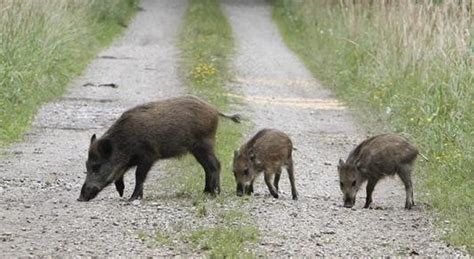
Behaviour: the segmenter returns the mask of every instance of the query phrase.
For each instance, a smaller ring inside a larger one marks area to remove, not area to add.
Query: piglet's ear
[[[256,158],[256,157],[255,153],[253,149],[252,149],[250,150],[249,150],[248,154],[250,161],[251,161],[257,166],[261,166],[262,164],[262,162]]]
[[[102,139],[98,140],[98,149],[99,153],[102,157],[107,159],[108,158],[110,157],[113,151],[113,147],[112,143],[110,139]]]
[[[366,169],[363,167],[361,162],[359,161],[358,161],[355,166],[355,169],[358,171],[362,173],[366,173]]]
[[[339,163],[337,167],[338,167],[338,169],[342,168],[344,165],[345,164],[343,160],[341,159],[339,159]]]
[[[93,134],[90,141],[91,145],[96,139],[96,134]]]

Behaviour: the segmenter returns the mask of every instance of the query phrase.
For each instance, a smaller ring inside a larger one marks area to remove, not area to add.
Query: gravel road
[[[24,141],[6,148],[0,160],[0,254],[5,257],[32,256],[171,256],[175,255],[200,256],[200,252],[179,243],[171,247],[156,246],[139,238],[154,233],[155,229],[169,229],[183,221],[193,224],[196,220],[188,201],[160,198],[160,194],[151,192],[165,175],[162,162],[154,167],[146,184],[144,201],[128,203],[125,198],[120,199],[113,188],[107,188],[93,201],[86,203],[76,202],[84,178],[85,162],[90,136],[94,133],[102,134],[125,109],[147,101],[183,94],[185,90],[177,71],[178,52],[175,46],[176,34],[181,23],[187,4],[185,0],[142,0],[140,11],[123,36],[94,60],[83,74],[74,81],[64,96],[42,107]],[[238,76],[229,86],[240,90],[241,95],[234,94],[235,99],[242,99],[245,104],[241,109],[256,123],[252,134],[262,127],[276,127],[290,134],[297,149],[294,154],[299,201],[291,201],[289,182],[285,176],[281,182],[281,199],[275,200],[269,195],[261,179],[257,184],[256,197],[244,207],[252,215],[263,235],[257,249],[268,256],[341,255],[405,255],[440,256],[463,254],[439,241],[430,218],[421,205],[411,211],[404,211],[404,190],[399,180],[386,180],[377,187],[373,199],[379,210],[362,210],[363,192],[353,210],[343,208],[337,181],[336,163],[340,157],[345,157],[354,144],[366,136],[352,121],[350,112],[316,81],[297,58],[284,45],[271,19],[271,10],[267,1],[225,0],[223,6],[232,24],[239,49],[234,61]],[[133,173],[127,173],[125,197],[130,196],[134,182]],[[213,224],[211,219],[199,224]]]
[[[264,127],[273,127],[285,131],[292,137],[296,149],[294,153],[296,182],[300,198],[297,202],[292,201],[288,177],[284,173],[280,182],[281,199],[276,200],[271,197],[262,179],[258,182],[256,192],[257,196],[247,209],[256,220],[263,236],[260,246],[270,257],[295,255],[300,256],[361,256],[365,255],[380,256],[395,255],[450,256],[463,254],[439,241],[430,218],[421,205],[410,211],[404,210],[405,194],[402,183],[397,179],[388,179],[377,185],[374,195],[374,203],[378,209],[367,210],[362,208],[365,197],[365,188],[360,193],[354,210],[343,208],[336,167],[339,158],[345,158],[354,145],[366,137],[365,132],[356,126],[349,111],[315,80],[301,62],[284,44],[271,17],[271,8],[267,0],[224,0],[224,8],[232,25],[239,49],[235,62],[238,77],[230,88],[240,89],[244,96],[234,96],[244,100],[255,124],[255,128],[251,134]]]

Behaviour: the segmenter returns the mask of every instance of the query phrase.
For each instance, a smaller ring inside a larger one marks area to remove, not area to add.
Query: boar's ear
[[[93,134],[90,141],[91,145],[96,139],[96,134]]]
[[[98,147],[99,154],[106,159],[109,158],[112,153],[113,148],[112,143],[110,139],[100,139],[97,145]]]
[[[345,164],[343,160],[341,159],[339,159],[339,163],[337,167],[339,169],[341,169],[344,165]]]

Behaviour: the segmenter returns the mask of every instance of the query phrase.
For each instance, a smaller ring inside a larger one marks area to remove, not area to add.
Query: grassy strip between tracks
[[[247,213],[240,211],[240,207],[245,200],[236,197],[234,180],[231,168],[233,152],[240,144],[243,132],[249,128],[249,122],[238,124],[221,117],[217,134],[216,153],[222,165],[221,174],[221,194],[214,198],[207,196],[203,194],[204,182],[204,173],[202,168],[190,154],[170,165],[173,176],[166,185],[170,192],[177,192],[179,197],[191,200],[191,204],[196,213],[196,222],[189,226],[179,230],[178,241],[191,244],[194,248],[212,257],[239,257],[252,255],[251,248],[259,239],[259,233]],[[232,76],[232,71],[230,63],[234,49],[234,44],[231,27],[221,9],[218,0],[190,0],[180,35],[179,44],[182,55],[181,67],[182,73],[190,87],[189,92],[208,101],[217,107],[221,111],[230,111],[231,101],[226,94],[228,90],[223,86]],[[159,239],[154,238],[156,242],[169,245],[169,237],[177,235],[159,232]]]

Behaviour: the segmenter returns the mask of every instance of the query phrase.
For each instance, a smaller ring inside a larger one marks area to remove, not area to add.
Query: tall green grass
[[[135,11],[138,0],[50,0],[34,1],[0,0],[0,145],[19,139],[27,129],[31,120],[39,106],[46,101],[62,94],[69,81],[84,69],[86,65],[102,47],[111,42],[112,38],[119,33]]]
[[[473,65],[474,57],[473,18],[468,1],[448,0],[432,2],[428,0],[418,1],[331,1],[327,0],[317,1],[304,0],[300,1],[278,0],[274,7],[274,17],[289,47],[298,54],[313,73],[341,97],[358,107],[361,115],[374,114],[394,131],[409,135],[429,159],[427,163],[419,162],[415,174],[421,184],[418,193],[423,193],[423,198],[430,202],[439,216],[439,223],[448,230],[447,239],[454,244],[467,246],[471,251],[474,247],[474,153],[474,72]]]
[[[251,244],[256,242],[258,238],[258,232],[244,212],[239,212],[242,200],[235,197],[235,185],[231,168],[233,152],[239,145],[243,131],[249,126],[245,124],[237,124],[224,118],[220,118],[216,142],[216,154],[221,163],[221,194],[214,198],[203,194],[204,182],[204,171],[192,156],[188,156],[171,165],[173,172],[172,182],[167,185],[175,193],[177,189],[180,196],[191,197],[198,219],[203,217],[220,218],[214,226],[204,226],[197,229],[188,229],[187,234],[182,238],[211,257],[235,257],[247,255],[246,248]],[[231,110],[231,101],[226,94],[225,84],[232,76],[232,71],[230,63],[234,49],[234,44],[231,27],[221,9],[218,0],[191,0],[186,13],[184,24],[181,30],[179,45],[182,57],[181,71],[189,86],[189,91],[213,104],[221,111]],[[233,215],[240,215],[230,220],[225,220]]]

